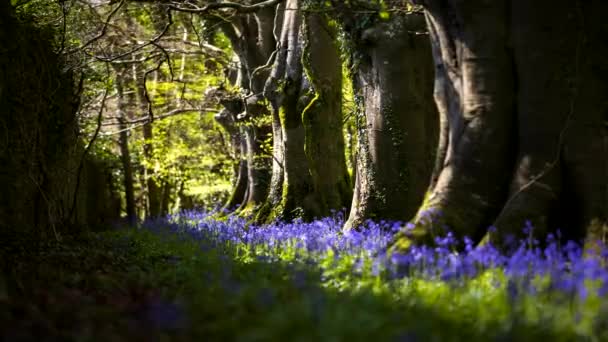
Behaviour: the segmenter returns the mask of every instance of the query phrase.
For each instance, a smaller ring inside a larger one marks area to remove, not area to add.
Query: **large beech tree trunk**
[[[444,224],[460,235],[482,238],[490,224],[497,228],[487,236],[488,240],[505,246],[508,235],[521,236],[525,220],[531,220],[534,235],[540,237],[550,228],[560,228],[569,239],[587,235],[590,239],[605,238],[608,212],[608,133],[606,124],[608,117],[608,70],[606,66],[608,23],[602,18],[608,7],[608,3],[601,1],[534,1],[520,0],[474,1],[424,0],[436,68],[435,99],[440,111],[445,132],[435,182],[431,185],[429,198],[416,217],[414,231],[403,235],[397,241],[397,248],[405,248],[412,242],[428,241]]]
[[[341,65],[334,35],[322,14],[300,12],[300,0],[289,0],[284,7],[289,9],[284,15],[279,48],[273,69],[266,85],[265,93],[272,106],[275,144],[275,170],[282,169],[282,175],[275,171],[267,206],[272,209],[265,220],[281,219],[288,220],[298,217],[306,219],[328,215],[331,209],[341,209],[350,201],[351,193],[344,153],[344,144],[342,131],[341,92]]]
[[[337,33],[335,29],[331,28],[326,17],[322,15],[311,13],[305,13],[303,25],[304,47],[302,60],[304,69],[304,74],[309,83],[307,91],[312,98],[302,113],[302,118],[305,129],[305,143],[304,147],[309,166],[317,201],[321,207],[318,215],[324,216],[330,214],[330,210],[340,210],[350,205],[352,198],[352,188],[346,165],[345,146],[343,130],[342,93],[342,64],[337,43]]]
[[[431,176],[437,140],[438,116],[432,100],[432,57],[428,37],[421,34],[425,29],[424,17],[419,14],[394,14],[386,21],[378,20],[360,32],[356,14],[349,18],[344,18],[342,23],[353,44],[352,56],[354,69],[352,74],[357,106],[358,148],[356,162],[356,174],[355,187],[350,215],[343,229],[355,229],[368,219],[406,220],[412,217],[421,203]]]
[[[271,213],[272,208],[275,208],[280,205],[282,199],[284,176],[284,163],[285,159],[284,154],[283,135],[279,113],[279,109],[271,106],[272,124],[272,135],[273,139],[272,156],[272,169],[271,178],[268,195],[264,204],[256,214],[255,221],[259,223],[267,221]]]

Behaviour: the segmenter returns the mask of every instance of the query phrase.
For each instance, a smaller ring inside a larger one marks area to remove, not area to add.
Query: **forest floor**
[[[145,223],[139,228],[120,229],[102,233],[91,233],[49,244],[34,256],[26,250],[14,251],[10,273],[0,279],[0,340],[11,341],[346,341],[468,341],[505,340],[530,341],[547,338],[553,341],[608,340],[608,304],[603,293],[596,294],[606,265],[574,260],[577,251],[566,247],[570,265],[585,265],[584,288],[558,286],[529,270],[542,267],[529,258],[524,267],[511,265],[513,258],[502,261],[502,269],[477,266],[478,272],[471,273],[462,268],[456,276],[449,276],[455,268],[423,255],[421,260],[379,265],[377,254],[369,251],[383,248],[390,237],[385,225],[372,225],[368,233],[339,234],[340,219],[326,219],[311,223],[278,224],[266,227],[249,227],[240,219],[216,220],[206,214],[192,213],[185,216]],[[435,250],[435,254],[457,265],[454,253]],[[573,276],[577,273],[573,267],[562,271]],[[576,278],[561,276],[563,283]],[[527,274],[515,272],[527,268]],[[499,264],[494,254],[492,263]]]

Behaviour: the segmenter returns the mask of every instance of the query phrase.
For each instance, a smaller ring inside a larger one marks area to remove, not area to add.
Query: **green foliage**
[[[65,56],[78,63],[77,71],[86,76],[82,88],[79,121],[82,140],[87,144],[97,127],[97,116],[102,110],[103,120],[100,134],[90,152],[97,158],[104,160],[112,167],[113,183],[119,189],[124,187],[124,172],[120,157],[120,131],[126,131],[134,177],[135,200],[140,216],[145,212],[147,189],[145,177],[151,178],[161,189],[168,187],[170,208],[177,210],[181,207],[204,206],[221,199],[227,191],[234,161],[228,152],[230,141],[213,118],[216,104],[205,99],[203,94],[208,88],[226,82],[223,70],[231,51],[226,38],[219,34],[208,36],[216,44],[208,55],[196,46],[211,43],[199,34],[199,27],[205,25],[205,19],[175,12],[165,35],[157,42],[164,50],[148,42],[163,30],[168,22],[166,14],[155,5],[130,3],[106,5],[90,8],[78,3],[60,5],[48,0],[34,0],[21,7],[21,11],[35,13],[47,20],[54,18],[57,46],[68,42],[63,50],[71,52]],[[144,90],[144,75],[145,88],[155,120],[151,124],[151,138],[144,139],[143,126],[148,118],[148,105]],[[104,26],[105,20],[117,9],[103,36],[98,36]],[[106,87],[110,89],[106,103],[100,103]],[[222,189],[209,194],[199,192],[208,189]],[[119,96],[116,88],[120,83],[123,95]],[[118,55],[106,64],[102,59]],[[121,127],[120,121],[133,121]],[[116,109],[123,108],[123,119]],[[171,115],[166,114],[176,110],[184,110]]]
[[[345,63],[343,63],[342,82],[342,101],[343,123],[343,132],[345,144],[345,154],[348,171],[352,178],[353,171],[356,167],[355,162],[355,158],[357,147],[357,134],[356,121],[357,107],[354,98],[354,92],[352,82],[352,76]]]

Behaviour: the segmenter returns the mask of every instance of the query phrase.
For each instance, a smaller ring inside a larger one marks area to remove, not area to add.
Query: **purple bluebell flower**
[[[485,270],[502,268],[507,278],[507,291],[535,293],[545,290],[556,290],[581,297],[589,295],[584,287],[586,279],[597,281],[597,289],[594,293],[608,297],[608,271],[603,260],[608,257],[608,251],[605,246],[601,248],[600,258],[590,259],[584,257],[582,247],[572,241],[560,246],[561,234],[548,235],[546,247],[541,248],[540,243],[532,238],[518,241],[512,238],[513,247],[506,256],[490,244],[475,247],[473,241],[466,237],[461,241],[451,232],[435,237],[435,247],[415,246],[404,253],[388,255],[384,252],[402,222],[367,221],[357,230],[342,232],[344,221],[344,211],[336,212],[335,216],[308,222],[275,222],[265,226],[248,225],[245,219],[233,216],[224,221],[213,220],[212,213],[191,211],[168,217],[144,222],[144,228],[159,234],[179,234],[198,241],[202,251],[220,250],[229,251],[236,249],[243,253],[247,251],[260,262],[271,263],[281,259],[278,255],[282,251],[295,249],[296,263],[310,267],[319,267],[317,261],[331,253],[333,257],[333,268],[343,260],[355,258],[353,276],[368,276],[363,270],[364,265],[371,265],[371,274],[386,276],[390,279],[408,277],[422,277],[432,280],[439,279],[455,284],[475,277]],[[231,256],[220,253],[220,261],[224,281],[232,280]],[[549,288],[533,287],[530,280],[537,276],[551,277]],[[432,219],[441,213],[431,210],[421,215],[425,219]],[[532,222],[526,222],[525,230],[529,236],[533,230]],[[405,230],[414,228],[413,223],[406,223]],[[234,284],[227,282],[227,288],[232,288]]]

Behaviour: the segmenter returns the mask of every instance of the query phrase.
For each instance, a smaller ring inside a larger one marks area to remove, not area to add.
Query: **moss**
[[[267,200],[262,204],[256,212],[253,218],[250,222],[253,224],[266,224],[271,222],[268,222],[273,220],[271,219],[269,220],[270,217],[272,212],[272,207],[271,203]]]
[[[230,214],[226,212],[219,211],[209,216],[209,218],[215,221],[218,221],[223,222],[227,221],[230,216]]]
[[[283,183],[281,201],[274,205],[267,200],[264,204],[260,210],[259,215],[259,220],[256,216],[256,221],[260,223],[270,223],[277,220],[284,220],[284,214],[285,200],[288,190],[287,186],[284,181]]]
[[[286,109],[284,105],[281,105],[279,108],[279,112],[278,112],[281,123],[284,123],[286,119]]]
[[[240,209],[239,210],[237,214],[239,217],[246,218],[251,218],[254,214],[256,210],[256,205],[250,202]]]

